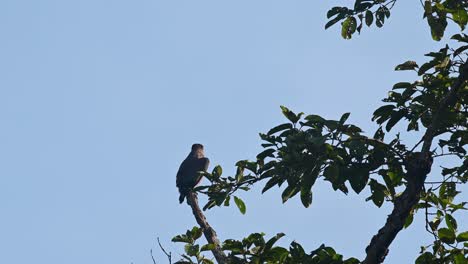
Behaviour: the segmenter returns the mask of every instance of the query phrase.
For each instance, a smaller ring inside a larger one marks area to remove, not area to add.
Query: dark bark
[[[192,212],[197,222],[202,229],[205,237],[209,243],[214,244],[215,248],[211,251],[219,264],[227,264],[227,258],[221,248],[220,243],[217,237],[215,230],[210,226],[198,204],[198,199],[196,194],[190,191],[187,196],[187,200],[190,207],[192,208]]]
[[[407,218],[416,204],[418,203],[421,191],[424,185],[424,182],[429,172],[432,165],[432,159],[431,155],[425,155],[422,153],[414,153],[411,158],[406,167],[408,177],[411,177],[404,192],[400,196],[395,199],[394,208],[390,215],[389,215],[385,224],[372,239],[369,245],[366,249],[367,256],[363,263],[368,264],[373,264],[382,263],[388,252],[388,248],[395,238],[399,231],[401,231]]]
[[[435,112],[432,120],[423,137],[423,144],[421,152],[411,153],[405,161],[407,186],[402,195],[395,199],[394,207],[385,224],[372,239],[366,250],[367,254],[363,264],[375,264],[382,263],[387,255],[389,246],[403,227],[405,222],[411,211],[419,201],[420,195],[427,177],[431,169],[433,159],[431,151],[431,146],[439,128],[440,121],[444,113],[454,106],[458,97],[458,92],[466,86],[468,71],[468,64],[466,63],[460,66],[460,74],[453,84],[450,90],[440,103],[439,107]]]

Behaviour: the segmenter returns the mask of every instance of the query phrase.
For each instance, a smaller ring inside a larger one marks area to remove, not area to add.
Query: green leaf
[[[457,237],[456,238],[457,242],[461,242],[468,241],[468,231],[464,231],[466,232],[459,233]]]
[[[395,69],[396,71],[413,70],[414,70],[419,67],[417,63],[414,61],[407,61],[403,63],[396,66]]]
[[[345,264],[357,264],[361,263],[358,259],[354,258],[350,258],[346,260],[342,263]]]
[[[226,240],[225,240],[222,246],[222,249],[225,250],[230,250],[234,252],[242,252],[243,250],[243,244],[239,241],[237,241],[232,239],[228,239]]]
[[[277,126],[273,128],[268,131],[267,135],[272,135],[278,132],[289,129],[292,129],[292,124],[290,123],[284,123],[286,124],[282,124]]]
[[[454,230],[453,230],[446,228],[442,228],[438,230],[438,236],[440,240],[446,243],[451,244],[455,242],[455,235]]]
[[[458,40],[456,41],[468,43],[468,35],[464,34],[456,34],[452,36],[451,39]]]
[[[230,204],[230,197],[232,196],[227,196],[224,202],[224,206],[229,206]]]
[[[389,18],[391,14],[389,9],[385,6],[380,7],[383,9],[384,14],[386,18]]]
[[[437,229],[440,224],[441,220],[439,218],[435,218],[429,222],[429,225],[433,231],[437,230]]]
[[[393,105],[384,105],[375,110],[373,114],[372,121],[378,120],[377,121],[377,123],[381,124],[382,123],[392,114],[393,110],[396,107]]]
[[[339,174],[339,169],[337,165],[333,164],[327,166],[324,171],[324,176],[326,179],[331,181],[332,183],[338,180]]]
[[[349,9],[345,7],[334,7],[330,9],[327,13],[327,17],[328,19],[337,14],[345,12]]]
[[[300,113],[297,115],[290,110],[286,107],[284,106],[280,106],[280,107],[282,110],[283,115],[289,120],[293,123],[297,123],[299,120],[303,113]]]
[[[348,16],[342,24],[341,34],[344,39],[351,39],[352,35],[353,34],[354,34],[356,30],[357,24],[356,18],[352,16]]]
[[[339,124],[339,122],[334,120],[325,120],[324,124],[331,130],[336,130],[338,128]]]
[[[212,250],[216,248],[216,245],[214,244],[210,244],[212,243],[204,245],[203,245],[200,250],[201,251],[208,251]]]
[[[258,163],[254,162],[247,161],[245,164],[245,168],[253,172],[253,173],[257,173],[257,164]]]
[[[327,29],[338,22],[338,21],[342,20],[345,16],[346,15],[342,13],[338,15],[338,16],[331,20],[326,23],[325,28],[326,29]]]
[[[199,245],[196,245],[186,244],[184,248],[187,255],[192,256],[197,256],[199,253]]]
[[[247,238],[243,239],[242,243],[247,247],[249,247],[253,244],[256,246],[261,246],[262,248],[265,244],[264,235],[264,233],[251,233]]]
[[[372,193],[370,197],[366,198],[366,201],[373,199],[372,200],[376,206],[381,207],[384,201],[385,195],[386,187],[374,179],[371,179],[369,183],[370,188]]]
[[[372,25],[374,17],[373,18],[373,13],[369,10],[367,10],[365,14],[365,21],[366,25],[370,27]]]
[[[437,63],[434,59],[433,61],[431,61],[422,65],[419,69],[418,71],[418,75],[422,75],[423,74],[430,69],[434,67]]]
[[[214,262],[208,259],[205,258],[201,260],[201,264],[214,264]]]
[[[339,121],[340,124],[343,125],[349,117],[350,115],[350,113],[348,112],[346,113],[344,113],[341,117]]]
[[[272,248],[272,247],[278,240],[284,236],[286,235],[283,233],[279,233],[277,234],[266,242],[265,246],[265,250],[267,250],[271,248]]]
[[[398,82],[400,83],[396,83],[393,87],[393,89],[402,89],[414,87],[413,86],[411,83],[407,82]]]
[[[445,222],[446,222],[448,228],[452,230],[457,230],[457,223],[455,219],[456,218],[453,218],[450,214],[446,214],[445,218]]]
[[[462,8],[459,8],[452,13],[452,17],[455,22],[460,26],[461,30],[464,30],[466,25],[468,21],[468,15],[466,10]]]
[[[381,27],[382,27],[385,21],[385,17],[387,16],[386,11],[383,7],[384,6],[382,6],[378,8],[375,14],[376,18],[376,26],[380,28]]]
[[[188,261],[180,260],[174,263],[175,264],[193,264],[193,262],[192,261]],[[182,257],[185,257],[185,255],[182,255]]]
[[[294,240],[290,245],[290,253],[294,259],[298,259],[298,260],[303,258],[305,254],[305,252],[302,246],[296,242]]]
[[[244,178],[244,168],[240,167],[237,167],[236,172],[235,178],[238,183],[242,181]]]
[[[467,257],[466,259],[465,257],[462,253],[459,253],[455,254],[453,258],[454,258],[454,263],[457,264],[466,264],[468,261]]]
[[[401,110],[399,111],[395,111],[392,113],[390,118],[388,122],[387,123],[386,127],[385,127],[387,132],[389,132],[393,127],[395,125],[405,116],[405,111]]]
[[[381,19],[377,19],[376,21],[376,25],[379,29],[380,28],[383,26],[383,21]]]
[[[304,118],[312,123],[317,124],[323,124],[325,121],[325,119],[318,115],[309,115]]]
[[[194,240],[190,239],[187,235],[178,235],[174,237],[173,237],[171,241],[174,242],[181,242],[186,243],[190,243]]]
[[[446,26],[447,26],[447,20],[446,11],[438,9],[436,5],[431,8],[436,12],[436,16],[433,15],[433,12],[426,10],[425,15],[426,13],[427,20],[431,30],[431,34],[433,39],[437,41],[440,41],[444,34]]]
[[[222,174],[222,167],[219,165],[217,165],[213,170],[212,174],[215,178],[219,178]]]
[[[382,127],[379,127],[376,131],[373,137],[375,139],[382,141],[384,140],[385,133],[383,131]]]
[[[429,252],[425,252],[416,259],[415,264],[426,264],[433,263],[434,257],[434,255],[433,254]]]
[[[379,191],[374,192],[372,196],[372,200],[375,205],[380,208],[382,205],[384,201],[385,196],[383,191],[379,190]]]
[[[274,157],[273,153],[275,153],[275,149],[267,149],[257,155],[257,160],[262,160],[266,158],[267,157]]]
[[[268,190],[277,184],[278,184],[279,180],[279,178],[277,177],[272,177],[265,185],[263,189],[262,188],[262,193],[266,192]]]
[[[198,227],[194,226],[190,232],[191,239],[192,237],[194,241],[195,240],[196,240],[202,236],[202,229]]]
[[[350,176],[349,174],[348,180],[351,185],[352,189],[358,194],[364,189],[367,184],[369,177],[369,172],[364,169],[360,168],[351,168],[349,171]]]
[[[405,221],[404,226],[405,229],[409,227],[413,221],[414,217],[414,212],[412,211],[408,216]]]
[[[296,186],[290,185],[286,187],[282,194],[282,202],[284,203],[289,199],[295,195],[296,195],[299,190]]]
[[[360,128],[356,126],[351,124],[346,124],[348,125],[344,125],[341,130],[347,135],[356,135],[362,132],[363,132]]]
[[[312,201],[312,193],[311,189],[306,187],[307,188],[301,188],[301,201],[304,206],[304,207],[308,208],[311,205]]]
[[[246,212],[246,208],[245,204],[241,199],[236,196],[234,196],[234,199],[235,203],[242,214],[245,214]]]
[[[454,51],[453,56],[457,56],[463,52],[468,49],[468,45],[464,45],[466,46],[463,46],[459,48],[458,48]]]
[[[266,254],[268,258],[270,258],[275,261],[278,261],[278,263],[285,263],[285,261],[289,254],[289,251],[286,249],[282,247],[273,247],[272,249],[267,251]]]
[[[205,206],[203,207],[203,211],[204,211],[213,207],[216,205],[216,200],[209,200]]]

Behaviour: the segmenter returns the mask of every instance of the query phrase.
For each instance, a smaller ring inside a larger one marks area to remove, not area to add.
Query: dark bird
[[[177,173],[176,182],[176,186],[178,187],[180,195],[179,202],[182,203],[189,192],[202,180],[202,175],[198,172],[207,170],[209,165],[209,159],[204,156],[204,149],[203,145],[199,144],[193,144],[190,152],[186,159],[181,164]]]

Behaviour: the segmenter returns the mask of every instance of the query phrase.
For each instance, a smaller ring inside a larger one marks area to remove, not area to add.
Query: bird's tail
[[[189,193],[190,189],[184,188],[179,187],[179,191],[180,195],[179,198],[179,202],[181,205],[184,201],[184,200],[188,193]]]
[[[181,193],[179,197],[179,203],[182,204],[183,203],[185,198],[185,194],[183,194]]]

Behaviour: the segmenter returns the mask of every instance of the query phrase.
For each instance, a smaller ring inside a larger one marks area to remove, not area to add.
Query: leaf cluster
[[[275,244],[286,234],[280,233],[265,241],[265,233],[253,233],[241,240],[227,239],[222,243],[221,248],[226,254],[228,258],[228,263],[233,264],[256,263],[254,264],[270,263],[274,264],[279,263],[288,264],[301,263],[314,264],[319,263],[342,264],[356,264],[360,262],[354,258],[345,259],[332,248],[322,245],[318,248],[308,253],[304,249],[301,245],[294,241],[287,248]],[[213,249],[215,245],[211,244],[207,244],[202,246],[195,244],[196,239],[180,239],[187,236],[186,234],[174,237],[172,241],[185,243],[185,253],[180,261],[175,263],[181,264],[198,263],[206,264],[213,263],[208,258],[202,256],[203,252]],[[192,233],[198,229],[195,226],[192,230],[187,232]]]
[[[457,184],[449,178],[437,186],[431,187],[421,195],[421,199],[415,210],[424,210],[426,218],[426,229],[434,238],[434,242],[429,245],[421,247],[421,255],[417,258],[416,263],[453,263],[457,264],[466,263],[468,256],[468,231],[458,231],[458,223],[454,215],[457,212],[467,210],[466,206],[467,202],[455,203],[454,198],[460,193],[457,189]],[[406,227],[412,222],[412,217],[408,219]]]
[[[364,23],[369,27],[374,24],[380,29],[385,23],[386,19],[390,18],[391,10],[395,5],[398,0],[355,0],[353,7],[340,6],[336,6],[330,9],[327,13],[327,18],[330,19],[325,26],[326,29],[341,21],[341,34],[344,39],[351,39],[356,32],[360,33]],[[464,30],[468,21],[468,15],[467,11],[468,5],[468,1],[460,0],[427,0],[422,2],[423,16],[427,20],[431,33],[433,39],[437,41],[441,41],[449,21],[452,21],[459,26],[461,30]]]

